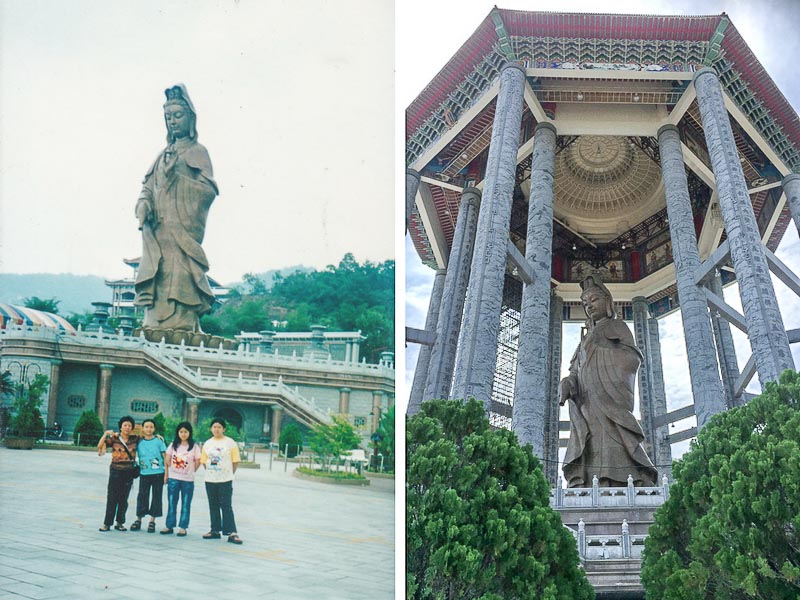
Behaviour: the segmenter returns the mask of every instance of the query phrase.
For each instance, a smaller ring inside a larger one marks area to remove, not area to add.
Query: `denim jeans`
[[[136,514],[138,518],[148,515],[154,517],[158,517],[162,516],[162,504],[164,472],[150,475],[141,475],[139,485]]]
[[[226,535],[237,532],[232,507],[232,481],[214,483],[206,482],[205,484],[208,500],[211,525],[210,530],[213,532],[221,532]]]
[[[190,521],[190,512],[194,489],[194,482],[169,478],[167,483],[168,493],[168,508],[166,520],[166,527],[171,529],[175,527],[176,523],[177,508],[179,497],[181,498],[181,509],[178,527],[182,529],[187,529]]]

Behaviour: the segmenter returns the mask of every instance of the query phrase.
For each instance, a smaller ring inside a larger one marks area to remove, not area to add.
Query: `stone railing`
[[[593,485],[589,488],[564,488],[562,478],[558,477],[558,484],[550,493],[550,502],[552,508],[578,508],[611,507],[621,508],[630,507],[659,507],[669,498],[669,483],[666,474],[662,479],[662,485],[657,487],[634,487],[633,478],[629,474],[627,487],[599,487],[597,476],[593,477]]]
[[[383,377],[391,380],[395,380],[395,371],[391,363],[370,364],[363,361],[359,363],[353,362],[293,355],[289,356],[273,353],[262,353],[260,347],[254,352],[245,350],[245,344],[240,344],[238,349],[208,348],[201,345],[196,347],[192,346],[167,344],[163,340],[159,343],[148,342],[143,336],[128,336],[119,332],[78,330],[75,334],[65,333],[49,327],[10,325],[0,331],[0,340],[15,338],[38,339],[98,347],[112,347],[116,349],[140,349],[146,347],[158,352],[160,356],[170,356],[212,361],[221,361],[242,364],[312,369],[317,371]]]
[[[578,523],[578,530],[566,527],[572,534],[576,541],[580,558],[584,560],[599,560],[630,559],[641,560],[645,542],[647,535],[630,535],[629,526],[626,519],[622,521],[619,534],[595,535],[586,535],[584,522],[582,518]]]

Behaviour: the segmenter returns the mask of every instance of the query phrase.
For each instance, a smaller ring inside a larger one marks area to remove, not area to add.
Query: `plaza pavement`
[[[305,481],[292,477],[293,463],[284,473],[284,463],[275,461],[270,472],[268,453],[256,457],[262,469],[239,469],[234,484],[233,506],[243,546],[200,538],[210,527],[202,470],[197,476],[188,536],[183,538],[138,532],[97,532],[103,517],[110,455],[99,457],[96,453],[42,449],[27,451],[0,448],[0,598],[146,599],[172,597],[256,598],[290,600],[388,600],[394,597],[394,480],[373,479],[369,487],[344,487]],[[136,482],[131,492],[126,526],[135,519]],[[164,526],[164,517],[157,519],[158,531]]]

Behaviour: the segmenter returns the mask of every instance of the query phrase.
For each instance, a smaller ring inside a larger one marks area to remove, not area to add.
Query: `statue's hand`
[[[574,398],[576,390],[575,389],[575,385],[573,380],[571,377],[563,378],[560,383],[559,396],[559,405],[562,406],[571,398]]]
[[[143,200],[139,200],[141,201],[137,204],[136,213],[139,225],[139,230],[143,230],[143,225],[147,222],[150,216],[151,210],[149,203]]]

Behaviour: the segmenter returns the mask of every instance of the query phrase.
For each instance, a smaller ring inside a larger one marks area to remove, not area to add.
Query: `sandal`
[[[220,539],[222,535],[218,532],[209,531],[209,532],[203,535],[202,538],[205,539]]]
[[[114,525],[114,529],[118,531],[127,531],[127,529],[122,523],[118,523]],[[133,525],[132,528],[133,530]]]
[[[147,528],[147,532],[150,533],[154,533],[156,529],[155,523],[156,522],[152,521],[148,524]]]
[[[239,545],[243,544],[243,542],[239,537],[237,534],[232,534],[230,535],[229,535],[227,540],[230,544],[231,543]]]
[[[131,525],[130,530],[133,531],[137,531],[141,529],[141,520],[138,519]]]
[[[106,525],[104,525],[98,529],[101,532],[108,532],[110,529],[110,527]]]
[[[184,529],[179,529],[178,533],[176,535],[180,537],[183,537],[187,535],[187,531]]]
[[[173,533],[173,528],[166,528],[162,530],[161,529],[160,534],[164,535],[168,535]]]

